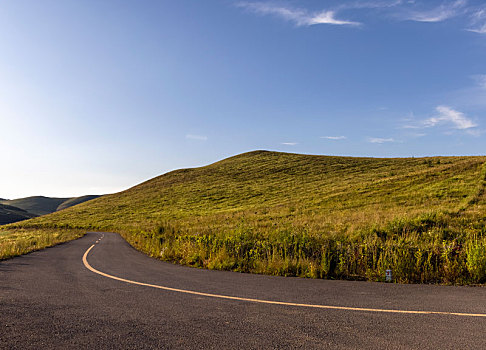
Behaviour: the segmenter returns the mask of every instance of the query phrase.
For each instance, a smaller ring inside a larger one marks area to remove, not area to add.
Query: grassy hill
[[[482,282],[486,276],[486,260],[482,258],[485,245],[484,233],[486,157],[447,157],[386,159],[319,156],[256,151],[229,158],[201,168],[177,170],[160,176],[120,193],[104,196],[65,210],[24,222],[22,227],[79,227],[120,232],[132,245],[151,255],[162,259],[195,266],[272,274],[332,278],[381,279],[386,268],[392,268],[397,280],[405,282],[444,282],[459,283]]]
[[[100,196],[94,195],[89,195],[85,196],[70,198],[58,198],[39,196],[34,196],[12,200],[8,200],[0,199],[0,204],[14,206],[36,216],[44,215],[73,206],[86,201],[99,197]]]
[[[97,195],[86,195],[84,196],[76,197],[68,199],[60,204],[56,209],[56,211],[62,210],[82,203],[99,197],[101,196]]]
[[[29,197],[11,200],[6,200],[0,201],[0,204],[15,206],[15,207],[20,208],[30,213],[34,214],[38,216],[48,214],[56,211],[58,206],[69,199],[67,198],[55,198],[40,196],[33,196]]]
[[[0,225],[16,222],[29,219],[35,217],[36,215],[27,212],[19,208],[14,207],[12,206],[4,205],[0,204]]]

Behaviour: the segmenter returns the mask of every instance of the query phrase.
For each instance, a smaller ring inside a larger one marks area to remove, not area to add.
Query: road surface
[[[271,349],[275,348],[390,349],[477,349],[486,347],[486,288],[391,284],[275,277],[196,269],[165,263],[148,257],[131,248],[119,235],[112,233],[89,233],[81,239],[20,257],[0,262],[0,349],[79,348],[114,349],[166,349],[180,348],[203,349]]]

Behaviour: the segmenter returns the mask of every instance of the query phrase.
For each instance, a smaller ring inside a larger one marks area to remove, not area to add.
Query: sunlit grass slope
[[[481,174],[481,167],[486,158],[480,157],[456,157],[393,159],[355,158],[299,155],[263,151],[239,155],[202,168],[178,170],[155,178],[123,192],[103,197],[85,204],[29,222],[80,225],[112,230],[130,228],[151,229],[162,223],[170,222],[172,226],[195,233],[232,230],[241,223],[264,231],[275,228],[303,227],[315,234],[328,234],[351,232],[358,228],[372,224],[384,224],[398,217],[412,217],[425,213],[434,213],[440,211],[455,211],[462,206],[466,206],[469,199],[476,194]]]
[[[484,247],[484,189],[486,170],[484,164],[486,157],[444,157],[387,159],[319,156],[257,151],[232,157],[205,167],[180,170],[165,174],[120,193],[105,196],[53,214],[23,222],[23,227],[80,227],[121,232],[131,244],[153,256],[194,266],[264,273],[315,277],[380,279],[386,268],[394,268],[397,281],[415,281],[464,283],[484,281],[485,274],[478,272],[484,262],[480,253]]]
[[[40,229],[20,229],[6,229],[0,230],[0,259],[6,259],[38,250],[81,237],[86,233],[82,230],[64,229],[55,228],[47,229],[46,228]]]

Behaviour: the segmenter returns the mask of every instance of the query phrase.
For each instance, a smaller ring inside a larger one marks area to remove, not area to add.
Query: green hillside
[[[19,198],[21,199],[6,200],[0,201],[0,204],[10,205],[15,207],[20,208],[30,213],[37,215],[43,215],[51,213],[56,211],[58,206],[69,198],[55,198],[40,196],[31,196],[33,197]]]
[[[107,195],[65,210],[24,222],[23,227],[79,227],[120,232],[133,245],[149,254],[163,259],[196,266],[274,274],[316,277],[381,279],[385,269],[393,267],[398,280],[406,282],[421,281],[463,282],[482,281],[485,276],[476,270],[476,265],[484,263],[479,252],[484,249],[483,226],[485,216],[484,195],[486,157],[444,157],[381,159],[303,155],[261,151],[256,151],[237,156],[200,168],[173,171],[116,194]]]
[[[84,196],[76,197],[68,199],[60,204],[56,209],[56,211],[62,210],[82,203],[99,197],[101,196],[97,195],[86,195]]]
[[[23,198],[8,200],[0,199],[0,204],[14,206],[28,212],[34,216],[46,215],[54,212],[60,210],[79,204],[92,199],[99,197],[98,195],[87,195],[85,196],[69,198],[58,198],[39,196],[35,196]]]
[[[0,204],[0,225],[2,225],[7,224],[29,219],[35,217],[35,215],[27,212],[19,208],[18,208],[11,206]]]

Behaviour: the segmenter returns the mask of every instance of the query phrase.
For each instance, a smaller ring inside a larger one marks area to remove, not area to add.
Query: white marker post
[[[391,282],[392,280],[392,271],[391,269],[387,269],[386,271],[385,280],[387,282]]]

